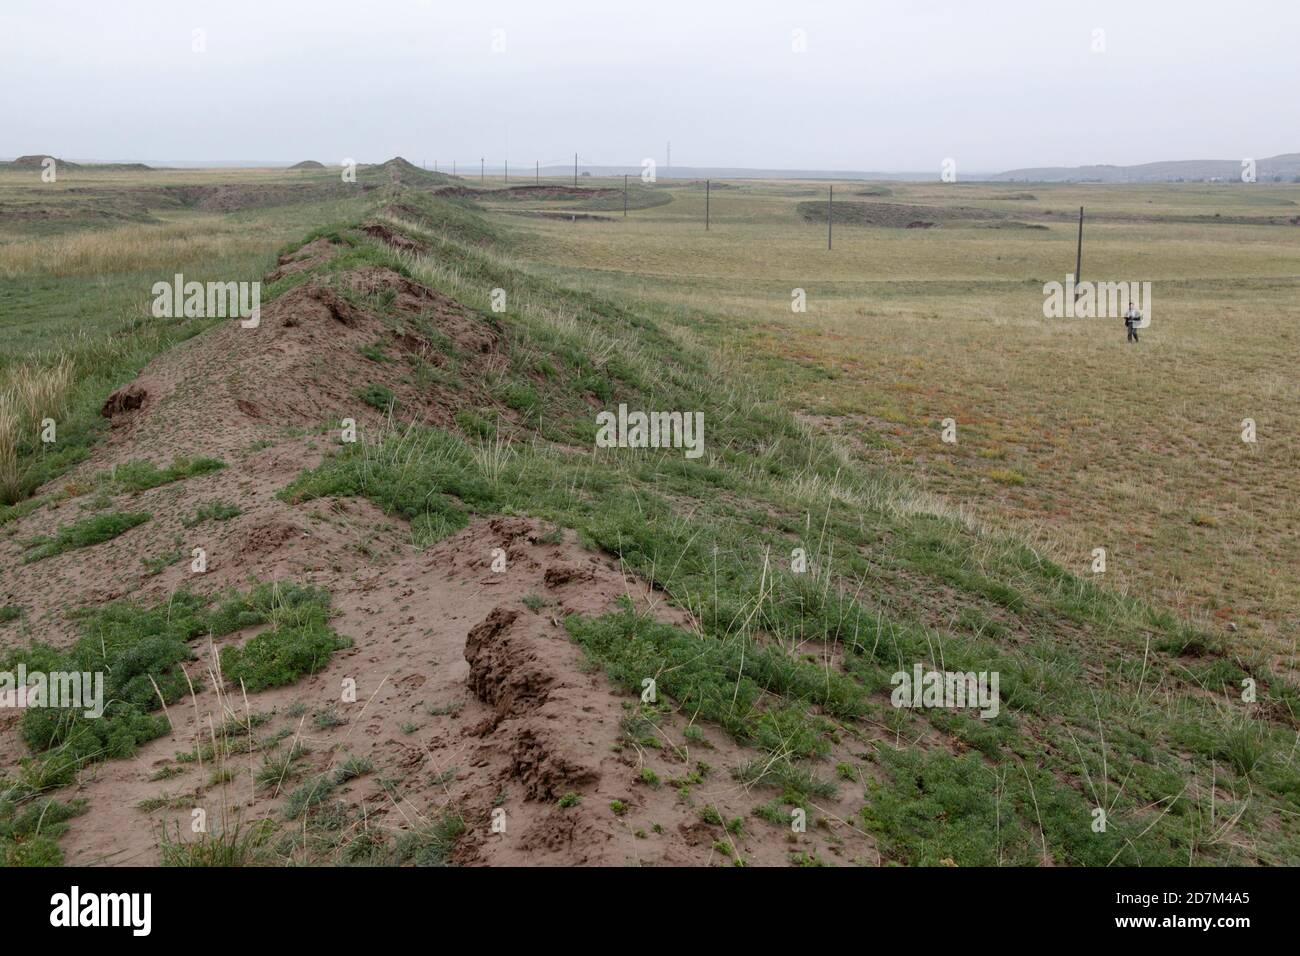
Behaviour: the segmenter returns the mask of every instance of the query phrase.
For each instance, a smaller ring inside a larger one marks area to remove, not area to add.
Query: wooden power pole
[[[1079,299],[1080,291],[1079,286],[1081,278],[1081,261],[1083,234],[1084,216],[1084,207],[1080,206],[1079,219],[1078,238],[1076,260],[1075,283],[1075,299]]]

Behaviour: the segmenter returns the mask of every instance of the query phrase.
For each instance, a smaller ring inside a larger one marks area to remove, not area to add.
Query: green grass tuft
[[[34,538],[23,543],[27,550],[23,557],[23,563],[33,563],[68,551],[91,546],[110,540],[149,520],[152,515],[138,512],[129,513],[115,512],[90,517],[69,525],[60,525],[53,536]]]

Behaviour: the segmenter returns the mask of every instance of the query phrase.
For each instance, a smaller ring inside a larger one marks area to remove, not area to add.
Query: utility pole
[[[1079,287],[1081,276],[1081,261],[1083,234],[1084,214],[1084,209],[1081,205],[1079,216],[1079,223],[1077,253],[1076,258],[1075,285],[1075,296],[1076,302],[1079,297],[1081,291]]]
[[[540,164],[539,160],[535,162],[535,185],[540,185]]]
[[[710,181],[706,179],[706,232],[709,228],[710,222]]]
[[[457,175],[456,174],[456,162],[457,161],[453,160],[453,176]]]
[[[623,213],[625,219],[628,213],[628,175],[625,173],[624,180],[624,208]]]
[[[574,187],[576,188],[578,184],[578,155],[575,151],[574,170]]]
[[[833,223],[833,185],[829,186],[828,203],[828,250],[832,249]]]

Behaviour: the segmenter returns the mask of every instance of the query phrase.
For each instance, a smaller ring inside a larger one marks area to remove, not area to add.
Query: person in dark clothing
[[[1139,340],[1137,332],[1138,325],[1142,318],[1142,313],[1134,308],[1134,304],[1130,302],[1124,317],[1125,326],[1127,330],[1127,341],[1138,343]]]

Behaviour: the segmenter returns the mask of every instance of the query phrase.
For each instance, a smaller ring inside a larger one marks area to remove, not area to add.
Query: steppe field
[[[1273,865],[1300,863],[1300,452],[1300,183],[1081,185],[728,180],[700,181],[455,179],[394,158],[343,182],[338,169],[182,170],[67,168],[48,184],[33,166],[0,168],[0,670],[106,672],[108,708],[95,720],[73,708],[0,710],[0,864],[147,864]],[[1079,208],[1085,208],[1082,279],[1152,283],[1139,344],[1127,343],[1121,318],[1045,318],[1044,285],[1074,272]],[[597,413],[619,407],[703,413],[704,451],[598,447]],[[998,713],[895,705],[891,677],[917,668],[999,675]],[[229,317],[157,317],[154,283],[260,282],[260,325]]]

